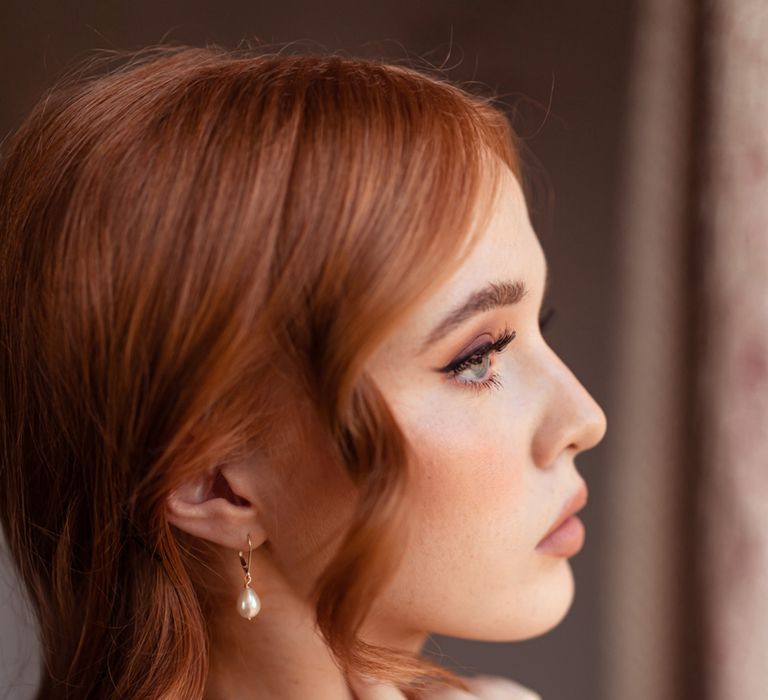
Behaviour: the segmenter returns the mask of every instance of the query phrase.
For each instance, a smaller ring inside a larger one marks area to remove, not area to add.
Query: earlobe
[[[178,487],[170,493],[166,501],[166,515],[168,522],[187,533],[230,549],[242,549],[245,533],[250,533],[254,549],[259,546],[268,538],[256,507],[243,495],[236,492],[220,468],[215,468],[195,476]]]

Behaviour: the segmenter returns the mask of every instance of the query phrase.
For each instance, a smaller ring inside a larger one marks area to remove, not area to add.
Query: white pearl
[[[238,598],[238,611],[241,616],[250,620],[252,618],[256,616],[260,610],[261,604],[259,597],[254,590],[249,587],[242,590]]]

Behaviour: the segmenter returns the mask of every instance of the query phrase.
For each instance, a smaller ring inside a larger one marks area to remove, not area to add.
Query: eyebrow
[[[440,321],[426,337],[419,352],[423,352],[428,346],[437,342],[475,315],[497,308],[517,304],[529,291],[525,284],[522,280],[501,280],[495,282],[491,282],[470,294],[465,301],[454,308]],[[546,297],[550,284],[549,266],[545,264],[545,274],[544,297]]]

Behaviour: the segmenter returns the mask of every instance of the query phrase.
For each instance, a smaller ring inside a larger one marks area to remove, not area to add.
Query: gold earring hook
[[[246,587],[251,582],[250,566],[251,562],[252,542],[250,537],[250,533],[247,534],[248,548],[248,559],[246,563],[243,553],[242,549],[238,553],[241,565],[245,573],[245,583]]]

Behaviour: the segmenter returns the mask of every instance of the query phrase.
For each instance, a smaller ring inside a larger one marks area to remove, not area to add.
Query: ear
[[[242,549],[246,536],[250,534],[253,547],[259,547],[268,537],[262,522],[262,515],[251,501],[245,495],[248,490],[248,484],[241,465],[233,467],[214,467],[189,479],[170,493],[166,501],[166,514],[168,522],[187,533],[230,549]]]

